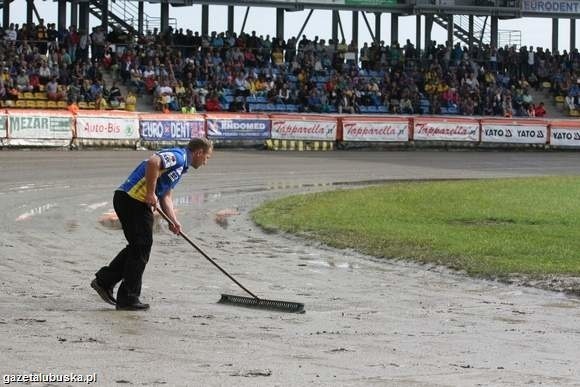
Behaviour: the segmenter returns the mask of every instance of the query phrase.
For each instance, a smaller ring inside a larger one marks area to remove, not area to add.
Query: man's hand
[[[169,228],[174,234],[179,235],[181,232],[182,227],[180,223],[176,221],[173,221],[175,222],[169,224]]]
[[[155,208],[157,207],[158,199],[154,192],[148,192],[146,195],[145,200],[146,204],[147,204],[152,207]]]

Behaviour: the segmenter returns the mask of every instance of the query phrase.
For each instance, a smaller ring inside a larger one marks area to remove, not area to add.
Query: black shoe
[[[149,309],[149,304],[142,303],[140,301],[130,304],[116,304],[116,308],[117,310],[138,311],[144,311]]]
[[[97,278],[95,278],[91,283],[91,287],[95,290],[104,301],[112,305],[116,305],[116,301],[113,295],[113,288],[106,288],[102,286],[99,282]]]

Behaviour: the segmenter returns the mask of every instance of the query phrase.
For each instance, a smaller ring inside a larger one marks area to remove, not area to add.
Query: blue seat
[[[459,109],[457,107],[453,106],[452,107],[448,107],[447,112],[448,110],[448,114],[459,114]]]
[[[380,105],[375,108],[377,108],[377,112],[380,113],[385,113],[383,114],[389,113],[389,112],[386,106],[382,105]]]

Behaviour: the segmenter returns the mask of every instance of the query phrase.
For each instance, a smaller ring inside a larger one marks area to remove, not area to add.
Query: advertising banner
[[[272,139],[289,140],[302,140],[325,141],[335,141],[337,137],[337,119],[321,116],[307,115],[303,116],[285,115],[272,115]]]
[[[550,137],[549,141],[551,145],[558,146],[564,146],[580,147],[580,122],[576,121],[553,121],[551,124]]]
[[[5,114],[0,114],[0,138],[5,138],[8,136],[7,125],[7,115]]]
[[[454,141],[475,142],[479,141],[479,122],[476,120],[430,118],[417,117],[414,121],[414,125],[413,136],[414,140],[435,141]]]
[[[345,4],[347,5],[356,6],[384,6],[395,5],[397,4],[397,0],[345,0]]]
[[[580,13],[580,2],[576,0],[522,0],[522,9],[524,12],[537,13],[560,14],[576,14]]]
[[[187,141],[193,138],[205,137],[205,121],[203,117],[176,115],[169,116],[149,115],[140,115],[140,130],[141,138],[145,140],[156,140],[167,141],[178,140]]]
[[[395,120],[382,120],[377,118],[367,119],[361,117],[356,119],[352,118],[342,118],[343,141],[358,141],[381,142],[407,142],[409,139],[409,122],[407,119]]]
[[[39,140],[43,139],[50,140],[71,140],[73,136],[73,116],[67,112],[60,113],[35,110],[28,110],[24,111],[8,111],[8,137],[11,139],[24,139]]]
[[[542,122],[526,121],[514,121],[508,120],[504,122],[498,121],[490,121],[484,120],[482,123],[482,142],[505,143],[528,144],[547,144],[547,124]]]
[[[80,139],[99,139],[116,140],[139,139],[139,120],[137,115],[125,114],[110,114],[102,113],[90,115],[83,112],[77,116],[76,123],[76,136]]]
[[[206,116],[207,132],[208,138],[222,140],[263,140],[270,137],[271,125],[270,119],[266,116],[262,115],[241,115],[209,114]]]

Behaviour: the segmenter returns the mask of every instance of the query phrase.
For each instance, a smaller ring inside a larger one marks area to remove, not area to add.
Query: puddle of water
[[[89,209],[93,211],[100,208],[107,206],[108,202],[104,201],[106,202],[102,202],[90,204],[81,204],[81,206],[85,206]]]
[[[331,259],[327,261],[321,260],[316,260],[305,258],[300,258],[303,260],[307,260],[310,265],[330,268],[345,269],[355,269],[359,267],[348,262],[335,263],[333,259]],[[308,266],[306,265],[300,264],[299,266]]]
[[[115,230],[121,230],[122,228],[121,224],[114,210],[112,209],[102,215],[98,219],[98,223],[107,228]],[[154,212],[154,218],[153,231],[156,232],[162,229],[165,222],[159,214],[160,213]]]
[[[80,223],[76,220],[70,220],[66,222],[65,227],[66,231],[69,232],[73,232],[77,230],[80,226]]]
[[[501,321],[511,324],[521,324],[526,322],[526,320],[510,318],[508,317],[495,317],[494,320]]]
[[[56,204],[52,203],[48,203],[32,209],[16,217],[15,221],[24,221],[47,212],[47,211],[56,206]]]
[[[214,219],[216,223],[220,226],[225,229],[228,227],[228,218],[232,216],[236,216],[240,214],[240,212],[236,209],[229,208],[227,209],[223,209],[218,211],[216,214]]]

